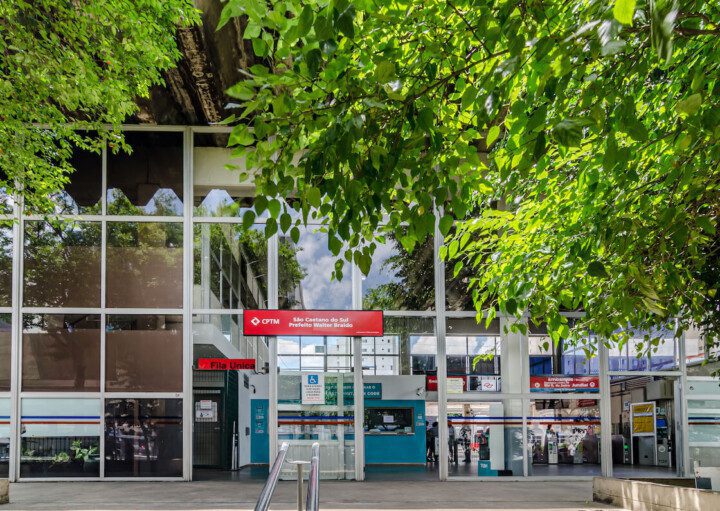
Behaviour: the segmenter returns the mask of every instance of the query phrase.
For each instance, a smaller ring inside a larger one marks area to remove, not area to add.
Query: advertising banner
[[[325,405],[325,388],[324,373],[303,373],[302,378],[301,404],[314,404]]]
[[[256,363],[255,359],[238,359],[216,358],[198,358],[197,370],[254,370],[256,367]]]
[[[599,377],[595,376],[530,376],[530,392],[556,392],[560,391],[573,392],[599,392]]]
[[[655,424],[654,403],[635,403],[631,405],[631,412],[632,434],[635,435],[655,435]]]
[[[383,336],[383,311],[360,311],[296,310],[245,310],[243,316],[243,335],[272,336],[284,335],[303,336],[341,336],[358,337],[362,336],[377,337]]]
[[[455,390],[457,394],[467,391],[467,381],[465,377],[459,376],[449,376],[447,379],[447,385],[448,393],[453,393]],[[430,392],[437,391],[437,375],[426,375],[426,391]]]

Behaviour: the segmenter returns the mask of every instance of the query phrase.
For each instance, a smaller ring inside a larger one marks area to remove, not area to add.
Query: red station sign
[[[383,335],[383,311],[349,311],[313,310],[245,310],[243,317],[243,335],[273,336],[284,335],[311,336],[323,336],[378,337]]]
[[[254,370],[256,367],[256,363],[255,359],[238,359],[216,358],[198,358],[197,370]]]
[[[595,376],[530,376],[530,392],[555,391],[563,390],[570,391],[599,392],[599,377]]]

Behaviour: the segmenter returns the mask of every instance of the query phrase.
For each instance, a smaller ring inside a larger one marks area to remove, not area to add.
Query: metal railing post
[[[319,511],[319,444],[314,442],[312,446],[311,465],[308,480],[308,487],[306,499],[306,511]]]
[[[285,441],[280,448],[271,469],[267,480],[259,496],[255,506],[255,511],[266,511],[269,507],[278,479],[288,451],[289,444]]]

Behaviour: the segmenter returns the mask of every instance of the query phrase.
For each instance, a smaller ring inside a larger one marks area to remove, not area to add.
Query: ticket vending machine
[[[656,457],[658,466],[668,467],[672,467],[671,443],[669,421],[665,415],[658,415],[656,419],[656,443],[657,455]]]

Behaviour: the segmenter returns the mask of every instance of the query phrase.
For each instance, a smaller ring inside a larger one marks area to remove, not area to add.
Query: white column
[[[513,332],[510,327],[517,322],[527,325],[526,317],[519,320],[512,317],[500,317],[501,347],[501,389],[503,393],[523,394],[529,392],[529,372],[527,344],[527,336],[521,332]],[[503,416],[508,417],[524,416],[524,407],[519,395],[517,399],[504,399]],[[513,450],[513,441],[511,437],[504,447],[505,452],[502,452],[503,468],[515,471],[521,467],[508,467],[505,462],[508,449]],[[523,455],[523,462],[522,473],[526,471],[525,455]],[[525,450],[527,443],[523,442],[520,448]],[[524,388],[527,382],[528,387]],[[525,437],[524,432],[521,438]]]
[[[278,372],[277,349],[277,341],[276,337],[268,337],[269,381],[269,392],[268,423],[270,467],[278,453],[278,430],[277,426],[278,408]],[[268,246],[268,309],[278,309],[278,236],[276,234],[267,240]]]
[[[436,209],[435,216],[434,251],[434,276],[435,290],[436,324],[437,356],[436,360],[437,370],[438,427],[439,449],[439,480],[444,481],[448,479],[449,439],[449,433],[447,423],[447,372],[446,339],[445,287],[445,265],[439,255],[439,250],[443,240],[439,227],[439,223],[442,213]]]
[[[12,288],[11,290],[12,310],[11,353],[11,375],[10,444],[9,479],[12,482],[16,481],[19,475],[20,439],[21,404],[20,399],[21,377],[20,372],[21,362],[21,330],[22,320],[21,316],[22,256],[23,245],[22,240],[24,228],[22,220],[20,199],[16,198],[14,209],[15,220],[13,224]]]
[[[609,367],[609,351],[602,339],[596,338],[598,344],[600,395],[600,418],[601,422],[600,437],[601,475],[604,477],[612,477],[613,466],[612,459],[612,417],[611,400],[610,381],[608,373]]]
[[[365,450],[364,419],[364,386],[362,366],[362,337],[353,337],[353,364],[354,410],[354,418],[355,456],[354,460],[355,466],[355,479],[359,481],[364,481]],[[357,265],[352,264],[352,305],[353,309],[362,310],[362,273]]]
[[[686,339],[684,331],[679,340],[678,355],[679,357],[678,364],[681,374],[679,380],[678,391],[674,397],[677,401],[679,406],[675,406],[679,413],[679,417],[675,417],[676,428],[676,432],[680,432],[680,442],[675,441],[675,451],[680,447],[680,457],[676,451],[675,457],[681,467],[678,467],[678,475],[685,477],[693,477],[694,469],[691,465],[689,446],[689,424],[687,400],[688,398],[687,392],[688,388],[687,373],[686,344]]]
[[[183,145],[184,207],[183,230],[184,235],[183,266],[184,270],[183,289],[184,302],[183,315],[183,479],[187,481],[192,480],[193,456],[193,428],[194,424],[193,407],[193,350],[192,327],[192,306],[194,238],[192,217],[193,213],[193,134],[191,128],[186,128],[183,132]]]

